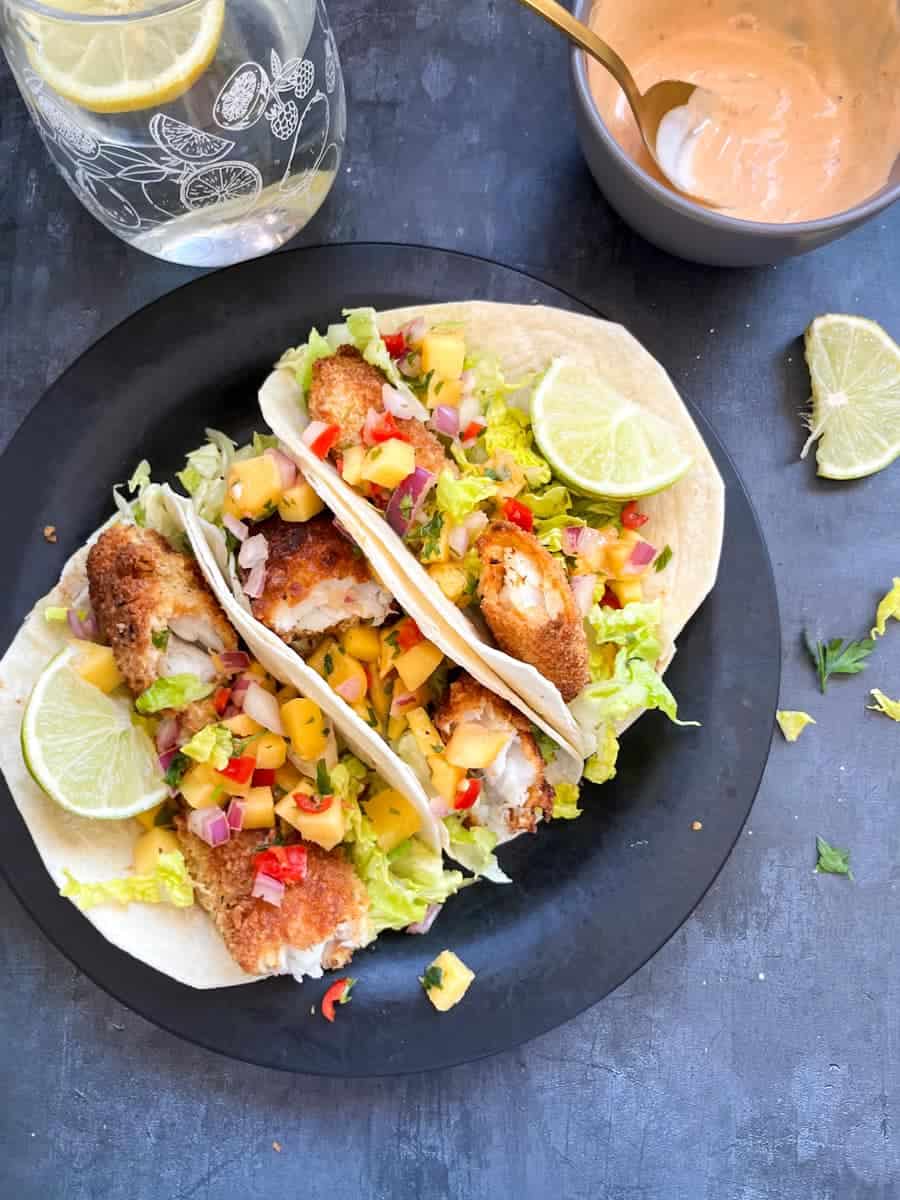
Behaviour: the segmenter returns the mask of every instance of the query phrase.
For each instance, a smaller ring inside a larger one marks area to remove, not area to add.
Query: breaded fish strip
[[[255,531],[265,537],[268,547],[264,592],[251,602],[254,616],[287,641],[314,634],[339,630],[361,621],[382,624],[392,603],[392,596],[373,579],[367,561],[360,551],[337,530],[330,515],[322,514],[306,522],[286,522],[276,515],[255,526]]]
[[[369,410],[382,411],[382,388],[385,381],[378,370],[364,360],[360,352],[353,346],[340,346],[334,355],[319,359],[313,364],[308,406],[309,418],[338,426],[341,432],[335,448],[339,450],[361,443],[364,423]]]
[[[542,813],[548,817],[552,814],[553,790],[544,777],[544,762],[528,720],[504,700],[496,696],[464,672],[451,683],[448,693],[434,719],[435,724],[446,743],[460,722],[471,722],[487,730],[508,730],[511,739],[484,773],[481,794],[472,812],[478,821],[492,829],[503,838],[512,833],[535,830]]]
[[[368,941],[365,918],[369,903],[365,888],[341,852],[326,852],[313,843],[306,843],[308,872],[302,883],[287,884],[280,908],[252,896],[255,856],[265,839],[258,830],[234,833],[228,842],[214,849],[187,830],[185,817],[177,816],[176,830],[190,876],[197,887],[197,900],[211,916],[231,955],[246,972],[256,975],[300,973],[317,977],[323,969],[342,966],[351,959],[353,950]]]
[[[562,567],[532,534],[507,521],[495,520],[489,524],[476,544],[483,565],[478,590],[482,612],[499,646],[508,653],[536,667],[541,674],[556,685],[566,701],[573,699],[589,681],[587,637],[567,577]]]
[[[379,370],[365,361],[358,350],[351,346],[341,346],[333,356],[317,360],[313,366],[308,408],[310,418],[339,426],[341,432],[335,448],[339,450],[362,443],[366,417],[370,409],[380,413],[384,411],[382,388],[385,381]],[[456,475],[456,467],[447,456],[438,438],[421,421],[414,419],[397,419],[397,426],[416,450],[416,465],[436,475],[446,466],[451,465]]]
[[[172,548],[160,534],[137,526],[118,523],[103,532],[89,551],[87,566],[90,600],[102,636],[112,648],[118,668],[129,688],[136,696],[148,688],[160,677],[191,672],[207,682],[218,676],[209,651],[235,650],[238,641],[193,558]]]

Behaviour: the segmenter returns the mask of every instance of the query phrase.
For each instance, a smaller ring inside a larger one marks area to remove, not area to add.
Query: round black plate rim
[[[744,790],[748,800],[738,826],[718,864],[687,911],[635,962],[599,994],[567,1008],[561,1017],[552,1016],[539,1028],[528,1028],[520,1035],[502,1037],[501,1044],[470,1052],[444,1054],[431,1064],[410,1066],[394,1063],[361,1069],[298,1066],[289,1061],[266,1060],[242,1052],[240,1047],[226,1048],[194,1028],[189,1034],[153,1009],[153,1004],[121,993],[113,982],[101,980],[79,961],[77,953],[32,909],[26,886],[22,886],[0,858],[0,871],[23,907],[54,946],[100,988],[156,1026],[223,1056],[296,1073],[351,1078],[391,1076],[447,1068],[514,1048],[572,1020],[613,991],[656,954],[694,912],[720,874],[746,824],[766,766],[775,724],[774,713],[781,670],[774,679],[771,720],[766,745],[751,787]],[[267,260],[254,260],[192,279],[146,305],[106,332],[62,373],[23,422],[3,453],[3,465],[15,458],[19,444],[26,442],[40,419],[42,406],[51,393],[60,390],[78,369],[83,359],[99,351],[134,324],[144,323],[154,311],[172,304],[174,299],[212,275],[216,279],[237,274],[262,261],[273,263],[323,252],[380,250],[443,255],[515,276],[566,299],[584,312],[602,316],[577,296],[526,271],[452,249],[391,242],[343,242],[285,251]],[[737,488],[748,512],[762,554],[768,598],[774,610],[775,659],[780,665],[781,635],[773,567],[753,503],[731,457],[703,414],[688,400],[688,407],[716,456],[730,468],[731,486]],[[122,954],[109,944],[110,954]]]

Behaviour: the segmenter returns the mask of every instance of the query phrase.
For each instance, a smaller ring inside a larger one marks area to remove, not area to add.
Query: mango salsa
[[[290,740],[293,749],[300,758],[308,761],[317,760],[324,755],[327,742],[324,719],[321,708],[313,700],[306,698],[297,698],[282,706],[280,711],[283,726]]]
[[[619,601],[623,605],[642,600],[643,596],[643,590],[640,578],[632,577],[624,580],[609,580],[609,586]]]
[[[343,840],[345,832],[345,817],[340,802],[335,798],[327,808],[319,812],[307,812],[299,807],[294,798],[297,791],[305,791],[309,796],[313,794],[312,786],[302,785],[292,794],[287,795],[278,802],[275,810],[278,816],[298,830],[304,839],[315,843],[327,851],[331,850]]]
[[[407,691],[415,691],[427,681],[443,660],[443,652],[432,643],[422,640],[396,658],[395,667]]]
[[[192,808],[201,808],[216,805],[222,796],[221,778],[209,763],[196,763],[186,771],[178,787],[187,804]]]
[[[384,852],[388,853],[417,832],[421,826],[421,820],[417,811],[410,801],[399,792],[391,788],[385,788],[363,803],[365,813],[372,823],[379,846]]]
[[[165,802],[161,802],[150,809],[136,815],[137,821],[142,825],[145,830],[152,830],[155,826],[156,818],[164,806]]]
[[[459,379],[449,379],[436,373],[429,379],[426,397],[427,406],[432,409],[441,405],[446,406],[458,407],[462,397],[462,385]]]
[[[446,380],[458,380],[463,371],[465,356],[465,344],[463,336],[458,333],[431,331],[424,336],[421,347],[422,365],[423,375],[432,372]]]
[[[341,637],[341,643],[345,653],[361,661],[370,663],[378,660],[380,652],[381,645],[378,631],[371,626],[363,625],[355,625],[348,629]]]
[[[448,762],[445,754],[431,754],[426,756],[431,776],[432,785],[436,793],[449,804],[453,805],[460,786],[466,774],[465,769],[454,765]]]
[[[263,732],[263,727],[247,714],[240,713],[221,722],[235,737],[244,738]]]
[[[362,470],[366,454],[365,446],[358,445],[348,448],[344,453],[341,468],[341,476],[351,487],[357,487],[363,481]]]
[[[510,738],[510,732],[484,729],[481,725],[470,722],[462,722],[456,726],[446,747],[445,754],[448,762],[465,770],[485,769],[491,765]]]
[[[475,973],[469,968],[451,950],[444,950],[430,964],[422,978],[422,983],[428,997],[437,1010],[443,1012],[453,1007],[462,999],[475,977]]]
[[[407,715],[407,721],[421,753],[427,758],[432,755],[439,755],[443,753],[443,742],[438,732],[424,708],[417,708],[410,711]]]
[[[461,606],[469,599],[468,586],[468,577],[463,569],[445,562],[430,565],[427,572],[437,583],[444,595],[453,603]]]
[[[249,789],[244,800],[244,806],[243,829],[260,829],[273,827],[275,823],[275,810],[272,789],[268,787],[255,787]]]
[[[261,455],[256,457],[233,463],[229,469],[226,479],[226,490],[223,508],[225,512],[238,519],[258,519],[269,509],[277,506],[282,498],[283,488],[278,464],[272,456]]]
[[[301,480],[284,492],[278,504],[278,512],[282,519],[287,522],[299,523],[308,521],[324,509],[324,503],[306,480]]]
[[[140,836],[135,844],[133,857],[134,869],[137,874],[152,874],[158,864],[159,855],[180,850],[180,845],[176,834],[170,830],[159,828],[154,828]]]
[[[110,647],[75,638],[77,649],[77,656],[74,661],[75,670],[83,679],[105,693],[110,693],[123,682]]]
[[[246,752],[254,757],[258,768],[267,769],[278,769],[285,763],[287,747],[284,738],[277,734],[266,731],[247,746]]]
[[[415,452],[413,446],[396,438],[392,438],[372,447],[367,453],[361,469],[361,480],[392,490],[415,470]]]

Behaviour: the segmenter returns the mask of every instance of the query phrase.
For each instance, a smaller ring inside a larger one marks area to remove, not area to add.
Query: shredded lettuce
[[[629,657],[630,651],[624,647],[616,654],[614,671],[611,677],[594,681],[587,686],[571,705],[571,711],[583,729],[590,728],[598,729],[610,722],[620,722],[640,709],[660,709],[675,723],[681,725],[692,725],[698,723],[679,721],[677,714],[677,702],[661,677],[650,663],[639,657]]]
[[[490,479],[479,475],[470,475],[455,479],[449,470],[443,469],[439,476],[436,491],[436,503],[438,510],[445,514],[455,523],[460,523],[482,503],[497,493],[497,484]]]
[[[582,810],[578,807],[579,789],[577,784],[563,782],[556,785],[552,814],[553,819],[574,819],[581,815]]]
[[[512,882],[499,866],[494,852],[497,842],[497,835],[483,826],[474,826],[467,828],[458,814],[449,814],[443,820],[450,839],[449,856],[477,877],[482,877],[498,884]]]
[[[424,899],[427,904],[442,904],[466,883],[462,872],[444,869],[441,852],[433,850],[418,837],[410,837],[388,854],[392,876],[403,881],[406,887],[415,889],[419,898]]]
[[[66,880],[59,894],[70,899],[82,910],[102,904],[116,903],[125,905],[132,902],[151,903],[170,903],[176,907],[190,907],[193,903],[193,887],[181,851],[170,851],[160,855],[154,871],[149,874],[84,883],[78,881],[68,870],[64,871]]]
[[[598,745],[596,751],[590,756],[585,765],[583,774],[585,778],[595,783],[602,784],[615,777],[619,745],[614,729],[611,724],[607,724],[603,730],[598,733]]]
[[[403,382],[396,365],[390,355],[378,329],[376,313],[372,307],[343,310],[347,331],[351,341],[362,354],[365,361],[381,370],[393,385],[397,385]]]
[[[210,724],[196,733],[188,742],[180,746],[180,752],[196,762],[209,762],[217,770],[223,770],[234,753],[234,739],[232,733],[222,724]]]
[[[220,431],[206,429],[208,442],[187,454],[186,466],[177,476],[185,490],[191,498],[198,515],[207,520],[213,522],[220,518],[225,496],[225,478],[229,468],[235,458],[236,444]]]
[[[48,623],[57,622],[63,622],[67,621],[68,613],[70,611],[68,606],[47,606],[44,611],[44,618]]]
[[[180,710],[194,702],[205,698],[211,694],[215,685],[203,681],[190,672],[160,678],[137,698],[135,705],[138,712],[145,715],[169,708]]]
[[[411,731],[407,729],[392,745],[392,749],[410,768],[424,786],[429,789],[431,785],[431,774],[427,761]]]
[[[795,742],[808,724],[816,724],[815,719],[805,712],[798,710],[777,710],[776,719],[785,739],[789,742]]]
[[[651,602],[632,602],[619,609],[593,604],[587,619],[595,644],[611,643],[628,649],[630,655],[635,655],[654,665],[662,651],[659,636],[659,626],[661,619],[661,605],[659,600]]]
[[[886,631],[886,622],[890,617],[900,621],[900,577],[894,577],[892,581],[892,588],[879,602],[876,615],[876,623],[870,632],[870,638],[874,639],[878,636],[883,636]]]
[[[313,327],[306,343],[285,352],[276,364],[276,369],[288,369],[292,371],[305,396],[311,386],[313,365],[316,361],[322,358],[331,356],[336,348]]]
[[[355,804],[359,796],[365,788],[370,775],[368,768],[361,761],[351,754],[345,754],[329,773],[331,790],[343,804],[349,806]]]
[[[130,492],[139,494],[151,483],[151,474],[149,461],[143,458],[135,469],[127,483],[127,487]]]
[[[891,718],[892,720],[900,722],[900,700],[892,700],[882,691],[877,688],[871,689],[871,694],[876,703],[866,707],[874,711],[878,711]]]
[[[487,425],[483,437],[488,454],[492,456],[501,452],[508,453],[525,472],[530,485],[534,487],[551,482],[551,470],[546,461],[532,449],[532,436],[530,430],[530,421],[527,413],[506,403],[502,396],[495,396],[489,403],[486,414]]]

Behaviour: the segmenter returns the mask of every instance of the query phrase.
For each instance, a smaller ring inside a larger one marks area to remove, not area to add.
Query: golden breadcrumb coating
[[[211,916],[233,958],[247,973],[261,975],[285,970],[281,952],[286,949],[305,950],[334,938],[334,944],[325,947],[321,964],[327,969],[344,965],[352,956],[353,946],[343,944],[344,939],[362,942],[361,922],[369,906],[365,888],[340,850],[327,852],[311,842],[306,844],[308,870],[302,883],[286,883],[283,903],[279,908],[251,895],[256,854],[267,840],[266,831],[236,832],[224,845],[213,848],[187,830],[185,817],[176,817],[176,830],[190,876],[197,887],[197,900]]]
[[[588,647],[584,625],[563,567],[532,534],[507,521],[495,520],[488,525],[476,543],[483,565],[478,587],[481,610],[499,646],[508,653],[532,665],[547,679],[556,685],[566,701],[573,699],[589,682]]]
[[[319,359],[313,365],[308,405],[309,419],[339,426],[341,433],[334,449],[339,450],[361,443],[364,423],[369,409],[383,410],[382,388],[385,381],[378,369],[366,362],[354,346],[341,346],[334,355]]]
[[[208,660],[207,650],[234,650],[238,641],[193,558],[172,548],[159,533],[133,525],[117,523],[103,532],[89,551],[87,570],[91,603],[101,634],[111,647],[118,667],[128,687],[136,695],[148,689],[161,675],[178,673],[169,666],[178,665],[185,656],[198,655]],[[175,626],[182,636],[170,631],[166,646],[153,644],[154,633],[162,644],[164,634]]]

